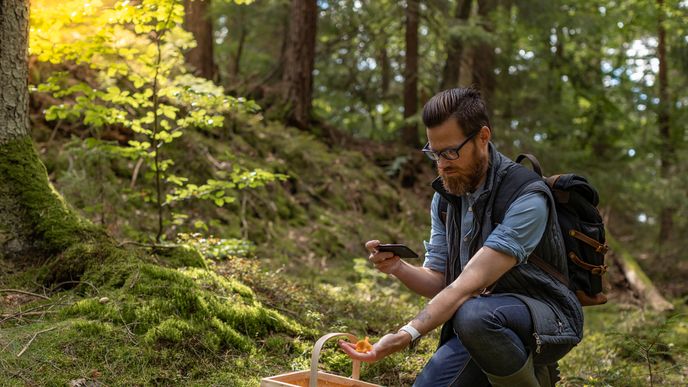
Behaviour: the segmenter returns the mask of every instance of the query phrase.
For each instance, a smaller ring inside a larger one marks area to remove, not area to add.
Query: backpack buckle
[[[603,244],[601,244],[596,247],[596,252],[601,254],[604,255],[608,252],[609,248],[607,244],[601,245]]]
[[[600,276],[604,275],[607,271],[608,267],[607,265],[600,265],[591,270],[592,274]]]

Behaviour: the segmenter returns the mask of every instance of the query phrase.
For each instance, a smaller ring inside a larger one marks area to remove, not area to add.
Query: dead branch
[[[60,286],[67,284],[83,284],[81,283],[88,285],[94,289],[99,296],[99,290],[91,283],[87,281],[64,281],[53,286],[50,290],[51,293],[60,288]]]
[[[38,311],[26,312],[18,314],[0,314],[0,318],[7,318],[18,317],[29,316],[38,315],[42,316],[46,314],[51,314],[60,312],[58,311],[53,311],[48,310],[44,311]]]
[[[47,308],[45,307],[51,308],[57,305],[68,305],[60,302],[65,298],[63,297],[56,301],[58,302],[39,305],[35,307],[28,309],[24,311],[21,311],[11,314],[2,315],[2,320],[0,320],[0,324],[1,324],[10,319],[17,318],[21,318],[22,316],[35,311],[42,308]]]
[[[48,300],[50,300],[50,298],[44,295],[42,295],[22,290],[14,289],[0,289],[0,293],[17,293],[29,295],[36,297],[41,298]]]
[[[53,327],[35,333],[33,336],[20,352],[17,355],[17,357],[20,357],[28,348],[35,339],[39,334],[54,330],[55,329],[58,327]]]

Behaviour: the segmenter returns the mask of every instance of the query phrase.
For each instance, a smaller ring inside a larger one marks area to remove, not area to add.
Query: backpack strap
[[[569,279],[553,266],[541,258],[537,254],[533,253],[528,257],[528,261],[534,264],[541,269],[562,283],[567,287],[571,286],[570,285]]]
[[[502,222],[507,210],[529,183],[543,179],[539,162],[535,156],[528,154],[520,154],[516,159],[517,164],[511,167],[500,186],[496,196],[493,208],[493,223],[497,224]],[[527,260],[569,288],[569,282],[567,277],[553,266],[533,252]],[[528,159],[532,163],[534,170],[530,170],[520,164],[524,159]],[[559,179],[559,174],[551,180],[544,179],[552,188]]]
[[[516,164],[521,164],[524,159],[528,159],[531,163],[533,166],[533,171],[539,175],[539,176],[543,176],[541,167],[539,162],[535,156],[531,154],[519,154],[519,155],[515,160]]]

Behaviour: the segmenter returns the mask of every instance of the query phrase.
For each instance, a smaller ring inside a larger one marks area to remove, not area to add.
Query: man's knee
[[[452,322],[454,330],[458,335],[461,341],[465,344],[475,341],[480,341],[480,337],[489,332],[494,326],[495,322],[493,321],[494,317],[493,311],[481,297],[471,298],[462,305],[455,314]]]

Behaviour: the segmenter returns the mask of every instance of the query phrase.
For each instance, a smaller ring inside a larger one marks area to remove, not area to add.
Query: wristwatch
[[[421,335],[419,331],[411,325],[409,324],[405,324],[407,325],[401,327],[398,331],[403,331],[411,336],[411,341],[409,346],[409,350],[415,348],[421,337]]]

